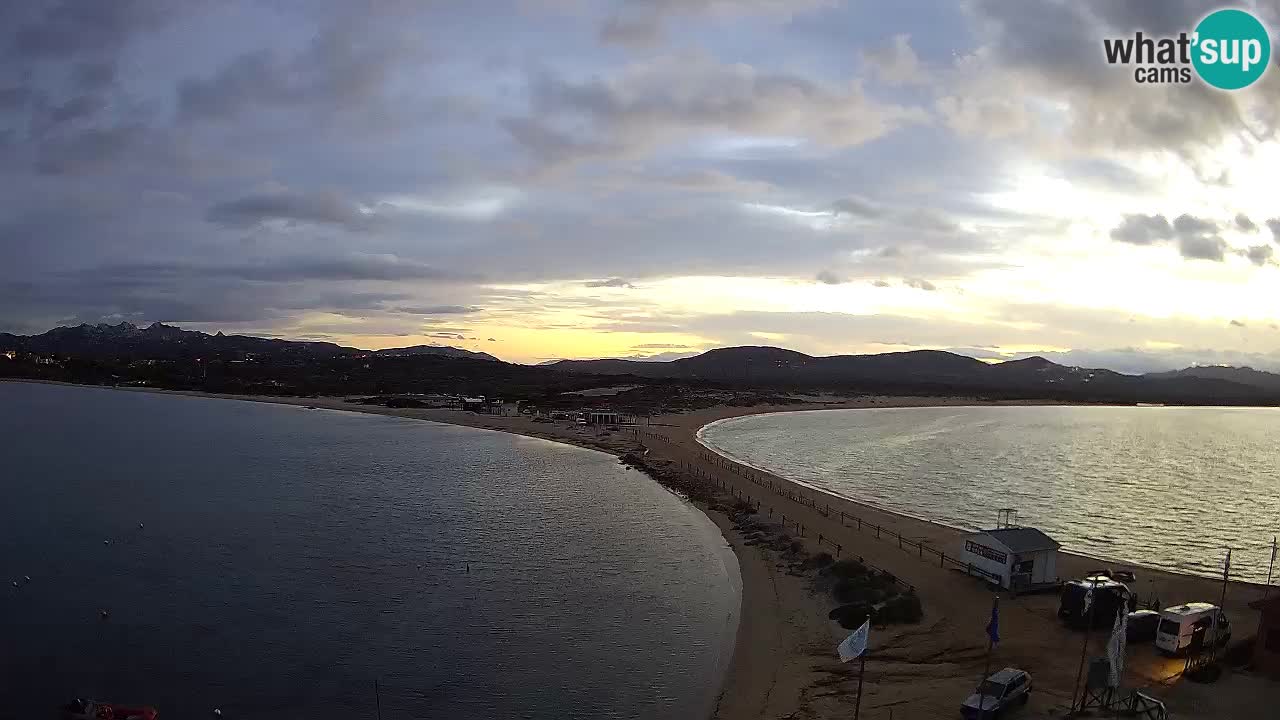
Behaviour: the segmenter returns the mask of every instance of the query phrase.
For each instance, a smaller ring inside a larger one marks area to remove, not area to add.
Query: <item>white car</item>
[[[1030,675],[1025,671],[1014,668],[1005,668],[989,676],[973,694],[968,697],[961,706],[961,716],[967,720],[987,720],[998,717],[1010,707],[1023,705],[1028,702],[1032,684]]]

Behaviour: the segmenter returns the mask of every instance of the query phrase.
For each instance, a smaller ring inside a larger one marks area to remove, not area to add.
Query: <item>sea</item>
[[[1232,552],[1230,578],[1264,583],[1271,565],[1273,537],[1280,532],[1280,409],[1204,407],[982,406],[975,407],[885,408],[795,412],[742,417],[715,423],[701,430],[702,443],[727,456],[826,492],[897,512],[969,530],[996,527],[1000,508],[1016,508],[1018,524],[1039,527],[1070,550],[1120,564],[1128,563],[1205,576],[1222,577],[1228,547]]]
[[[55,717],[58,706],[76,697],[156,706],[162,718],[294,718],[619,718],[707,717],[728,664],[739,615],[741,584],[735,559],[716,527],[694,507],[607,454],[509,434],[391,417],[282,405],[83,387],[0,382],[0,718]]]

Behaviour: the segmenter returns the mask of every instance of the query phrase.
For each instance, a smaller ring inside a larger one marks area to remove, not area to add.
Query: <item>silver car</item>
[[[1001,716],[1008,708],[1025,704],[1028,700],[1032,684],[1031,677],[1027,672],[1014,668],[1005,668],[989,676],[972,695],[965,700],[961,707],[961,716],[967,720],[987,720]]]

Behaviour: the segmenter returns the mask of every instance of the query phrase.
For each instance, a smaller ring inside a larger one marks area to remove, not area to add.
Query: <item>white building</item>
[[[1007,527],[969,534],[965,537],[960,560],[989,575],[989,579],[999,578],[997,583],[1001,588],[1019,591],[1058,583],[1056,560],[1057,552],[1061,545],[1038,529],[1023,527]]]

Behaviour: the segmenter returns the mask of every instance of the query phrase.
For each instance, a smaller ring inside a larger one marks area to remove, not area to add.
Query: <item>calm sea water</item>
[[[1017,507],[1021,524],[1040,527],[1075,552],[1197,574],[1219,574],[1226,546],[1233,547],[1233,578],[1265,581],[1272,538],[1280,529],[1280,410],[1260,408],[1082,407],[954,407],[813,411],[753,416],[720,422],[703,429],[702,442],[724,454],[834,494],[966,529],[994,527],[998,508]]]
[[[374,718],[377,679],[383,718],[660,718],[705,716],[720,682],[736,628],[740,588],[736,563],[713,525],[696,510],[607,455],[534,439],[408,420],[284,406],[82,388],[0,383],[0,716],[50,717],[55,706],[77,695],[158,706],[164,718],[200,718],[221,707],[224,718]],[[15,590],[9,580],[33,577]]]

